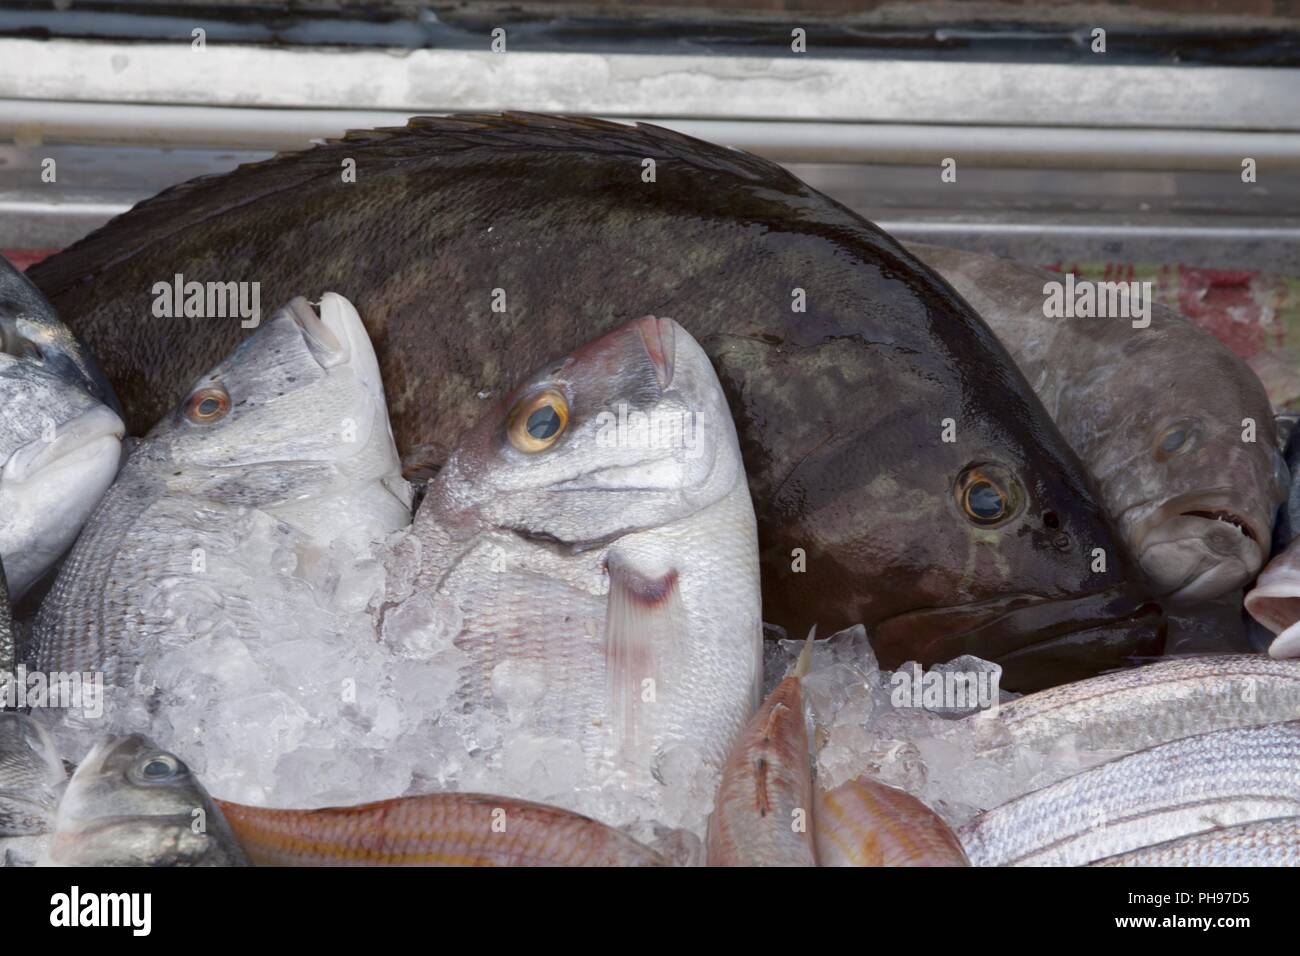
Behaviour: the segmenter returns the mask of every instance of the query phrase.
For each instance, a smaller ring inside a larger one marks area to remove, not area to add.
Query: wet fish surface
[[[2,559],[0,559],[0,691],[4,690],[6,681],[12,679],[19,656],[18,640],[12,613],[9,592]],[[6,696],[0,693],[0,712],[6,708]]]
[[[268,642],[272,627],[310,629],[327,627],[303,578],[304,569],[325,563],[333,542],[397,530],[409,523],[409,490],[400,478],[375,360],[359,318],[346,299],[326,294],[319,314],[304,299],[295,299],[228,358],[194,384],[188,397],[135,448],[120,476],[96,510],[41,607],[32,635],[35,662],[45,672],[103,672],[108,707],[118,707],[117,729],[143,729],[170,691],[186,697],[219,675],[197,675],[185,666],[187,650],[200,643],[226,648],[231,669],[246,659],[239,642]],[[248,684],[256,676],[234,670],[233,680]]]
[[[1001,704],[996,717],[978,716],[962,719],[953,732],[972,735],[978,749],[988,756],[998,750],[1012,757],[1027,749],[1045,751],[1067,745],[1078,750],[1116,754],[1133,752],[1175,740],[1215,731],[1300,719],[1300,662],[1277,661],[1261,655],[1245,654],[1169,659],[1044,690]]]
[[[496,744],[483,727],[468,733],[466,747],[493,756],[543,740],[579,746],[583,769],[574,782],[592,786],[613,778],[655,801],[664,760],[689,752],[715,776],[755,704],[761,682],[761,622],[756,527],[735,433],[714,369],[697,343],[671,319],[647,315],[544,365],[469,430],[425,495],[412,526],[413,560],[398,558],[382,626],[387,640],[408,643],[404,622],[433,618],[459,658],[452,712],[472,712],[494,720]]]
[[[116,396],[95,357],[64,323],[58,313],[32,281],[0,255],[0,351],[38,364],[54,375],[80,387],[98,401],[116,411],[118,407]]]
[[[66,774],[58,753],[48,734],[35,720],[24,714],[12,712],[0,713],[0,837],[13,837],[43,833],[52,829],[59,795],[66,780]]]
[[[535,803],[482,794],[442,793],[396,799],[358,806],[309,810],[264,809],[224,803],[220,805],[241,845],[255,865],[286,866],[665,866],[660,855],[624,834],[587,817]]]
[[[115,400],[93,358],[75,339],[43,296],[26,278],[0,256],[0,557],[5,561],[13,600],[18,601],[70,546],[95,505],[111,483],[121,461],[121,441],[126,428],[111,407]]]
[[[807,666],[807,657],[800,657],[800,666],[777,686],[746,726],[725,766],[708,832],[707,861],[710,866],[817,866],[813,831],[813,802],[809,745],[800,679]]]
[[[819,866],[864,867],[932,867],[969,865],[960,841],[948,825],[920,800],[904,791],[864,776],[846,782],[830,790],[818,788],[814,814],[817,855]]]
[[[139,734],[108,738],[96,744],[77,768],[60,803],[54,831],[40,864],[54,866],[246,866],[248,861],[223,816],[202,785],[180,758],[156,746],[150,739]]]
[[[672,315],[713,359],[735,417],[759,525],[766,619],[795,632],[868,624],[886,667],[914,658],[930,664],[970,651],[1003,663],[1005,686],[1026,689],[1080,677],[1160,649],[1155,614],[1085,472],[999,343],[965,302],[881,231],[767,161],[658,129],[577,118],[508,115],[416,119],[405,129],[354,132],[343,140],[175,187],[30,270],[33,278],[102,359],[120,393],[133,433],[152,427],[196,376],[231,350],[245,333],[236,318],[154,318],[155,285],[173,280],[259,284],[262,301],[284,301],[304,288],[337,288],[353,298],[374,337],[408,474],[443,466],[461,430],[480,416],[483,399],[509,393],[544,355],[562,354],[640,314]],[[324,254],[315,238],[347,220],[348,234]],[[356,183],[341,182],[344,158],[356,160]],[[1108,555],[1106,570],[1092,570],[1096,547]]]
[[[1300,816],[1252,822],[1211,830],[1100,860],[1090,865],[1101,867],[1186,867],[1190,866],[1239,867],[1300,867]]]
[[[1284,550],[1270,561],[1244,599],[1244,607],[1252,617],[1274,635],[1267,648],[1271,657],[1283,659],[1300,657],[1300,542],[1293,541]]]
[[[994,808],[959,829],[958,835],[973,865],[1081,865],[1216,828],[1280,817],[1300,815],[1300,721],[1225,730],[1174,741],[1114,760]]]
[[[1287,471],[1278,452],[1272,410],[1265,389],[1253,372],[1224,345],[1166,306],[1150,303],[1149,327],[1135,328],[1130,317],[1046,317],[1046,282],[1062,283],[1065,277],[1009,260],[954,249],[911,243],[906,247],[945,278],[980,314],[1009,351],[1066,438],[1098,481],[1105,506],[1119,524],[1121,535],[1155,583],[1183,604],[1212,599],[1250,583],[1268,556],[1274,516],[1287,491]],[[1251,440],[1244,440],[1248,421],[1255,423]]]

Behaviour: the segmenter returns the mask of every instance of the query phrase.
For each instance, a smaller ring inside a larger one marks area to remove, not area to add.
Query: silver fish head
[[[463,439],[431,492],[444,516],[472,514],[528,538],[578,547],[593,547],[635,530],[663,525],[715,503],[744,477],[730,412],[711,364],[697,342],[672,319],[647,316],[624,325],[563,358],[544,365],[475,425]]]
[[[53,307],[30,280],[0,256],[0,351],[35,363],[71,384],[77,385],[116,412],[120,411],[113,389],[93,356],[67,327]]]
[[[300,296],[281,309],[227,358],[196,383],[174,413],[160,421],[133,456],[131,467],[148,469],[163,477],[170,488],[222,503],[266,508],[301,500],[399,471],[399,464],[389,424],[383,388],[373,347],[355,308],[342,296],[326,293],[318,310]]]
[[[0,353],[0,548],[13,598],[17,599],[72,543],[87,518],[116,475],[120,462],[124,426],[117,414],[74,383],[25,358]]]
[[[209,795],[184,762],[141,734],[105,738],[90,751],[74,773],[59,807],[54,834],[43,861],[49,865],[78,866],[242,865],[246,860],[229,827]]]

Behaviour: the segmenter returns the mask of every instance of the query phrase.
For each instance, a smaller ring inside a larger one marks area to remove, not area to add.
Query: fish
[[[37,289],[0,256],[0,559],[5,560],[12,599],[18,602],[70,546],[84,522],[112,481],[122,459],[121,444],[126,428],[113,408],[116,399],[90,353],[80,345]]]
[[[18,837],[45,833],[52,830],[58,801],[67,777],[59,754],[47,731],[30,716],[15,712],[2,712],[0,716],[0,837]]]
[[[810,665],[811,635],[792,674],[783,679],[749,721],[729,757],[720,782],[706,841],[707,863],[711,866],[816,866],[811,765],[801,680]]]
[[[248,866],[247,858],[219,809],[200,782],[181,759],[140,734],[108,737],[95,745],[77,767],[60,802],[53,831],[39,866]]]
[[[817,788],[814,807],[816,850],[819,866],[864,867],[917,867],[968,866],[969,862],[958,838],[941,817],[914,796],[863,775],[831,789]]]
[[[1300,867],[1300,816],[1256,821],[1210,830],[1099,860],[1089,865],[1096,867],[1194,867],[1217,866],[1244,867]]]
[[[6,682],[12,678],[19,658],[18,640],[12,613],[9,592],[2,559],[0,559],[0,711],[4,711],[6,695],[2,692],[6,690]]]
[[[32,656],[42,672],[103,672],[106,708],[121,708],[169,688],[158,672],[164,653],[204,641],[266,641],[268,620],[302,628],[316,627],[314,592],[303,575],[325,561],[333,542],[402,530],[410,523],[410,490],[400,475],[374,353],[354,307],[341,296],[326,292],[317,308],[301,297],[293,299],[235,351],[194,383],[186,398],[134,448],[118,479],[100,502],[41,605],[31,633]],[[116,723],[117,730],[146,728]]]
[[[939,274],[976,309],[1010,353],[1062,433],[1097,480],[1104,505],[1119,526],[1120,535],[1170,606],[1190,606],[1239,590],[1255,578],[1268,555],[1274,517],[1289,484],[1287,468],[1278,449],[1272,409],[1263,385],[1249,367],[1221,342],[1160,303],[1150,303],[1149,327],[1136,328],[1129,318],[1053,318],[1045,315],[1046,283],[1061,283],[1061,276],[1006,259],[915,243],[907,248]]]
[[[1076,866],[1212,829],[1271,818],[1300,815],[1300,720],[1254,727],[1222,730],[1173,741],[1113,760],[1018,798],[979,815],[958,830],[958,836],[970,860],[975,866],[1028,865]]]
[[[1267,629],[1272,636],[1267,646],[1268,656],[1278,659],[1292,659],[1300,657],[1300,541],[1294,540],[1268,563],[1244,598],[1244,608],[1254,620]]]
[[[1002,346],[963,299],[882,231],[769,161],[644,124],[633,126],[580,117],[509,114],[415,118],[404,128],[354,131],[342,139],[173,187],[29,270],[32,278],[100,358],[123,403],[132,434],[151,428],[198,375],[248,334],[240,317],[158,317],[174,309],[177,284],[220,282],[277,303],[307,288],[339,288],[352,298],[374,337],[407,476],[428,477],[444,467],[458,437],[490,400],[511,392],[544,355],[563,354],[641,314],[672,316],[698,340],[715,365],[737,427],[760,534],[765,619],[793,634],[867,624],[885,667],[913,659],[929,664],[970,652],[1000,662],[1008,689],[1031,689],[1085,676],[1161,650],[1159,614],[1087,474]],[[340,221],[349,227],[328,250],[317,240]]]
[[[66,325],[58,313],[33,282],[4,257],[0,255],[0,351],[36,364],[69,383],[80,387],[96,400],[116,412],[120,411],[116,395],[94,355]]]
[[[1027,751],[1047,752],[1068,745],[1074,749],[1118,755],[1209,732],[1300,719],[1300,662],[1278,661],[1255,653],[1172,658],[1033,693],[999,705],[996,717],[985,714],[961,719],[951,728],[954,735],[967,738],[974,750],[987,759],[1001,754],[1015,758]]]
[[[436,793],[351,806],[309,810],[267,809],[222,802],[218,804],[249,859],[257,866],[667,866],[662,856],[624,833],[584,816],[541,804],[497,796],[468,793]]]
[[[390,576],[390,590],[381,625],[384,633],[412,607],[432,608],[461,655],[451,709],[492,715],[513,734],[571,742],[582,750],[582,780],[593,785],[613,773],[624,776],[628,789],[657,798],[665,755],[688,748],[716,775],[759,697],[762,635],[756,525],[732,420],[712,366],[696,341],[670,318],[645,315],[588,343],[572,354],[547,361],[465,432],[441,473],[429,484],[410,530],[415,566]],[[521,674],[529,690],[527,706],[515,700]]]

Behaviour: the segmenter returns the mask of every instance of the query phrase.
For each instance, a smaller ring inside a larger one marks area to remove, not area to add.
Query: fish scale
[[[682,798],[697,776],[715,780],[732,742],[755,705],[761,674],[761,614],[755,521],[731,420],[715,373],[699,345],[670,319],[647,316],[541,365],[524,385],[492,406],[462,437],[447,466],[430,485],[410,532],[415,570],[389,574],[393,585],[383,626],[390,640],[400,640],[408,602],[429,603],[460,654],[456,710],[474,726],[475,759],[493,772],[472,787],[554,802],[607,819],[653,819],[690,828],[702,825],[714,787],[697,782],[688,802]],[[564,422],[541,448],[517,428],[537,400],[545,400],[545,423]],[[653,441],[648,422],[679,422],[685,414],[693,424],[689,441],[683,429]],[[539,773],[529,769],[538,751],[563,755]],[[575,746],[581,753],[581,767],[566,758]]]
[[[1067,744],[1080,751],[1131,752],[1181,738],[1223,729],[1300,719],[1300,661],[1276,661],[1260,655],[1218,655],[1166,660],[1041,691],[1002,704],[996,717],[979,716],[965,719],[953,728],[954,734],[972,733],[983,755],[1020,748],[1046,750]]]
[[[456,793],[416,796],[353,807],[312,810],[272,810],[219,802],[219,806],[245,851],[255,865],[323,866],[664,866],[658,854],[627,836],[590,819],[547,806],[495,796]]]
[[[1081,865],[1142,847],[1214,828],[1268,818],[1300,815],[1300,721],[1220,731],[1174,741],[1115,760],[1026,795],[978,816],[957,833],[973,865]]]
[[[43,608],[36,625],[38,666],[48,671],[104,671],[108,681],[119,686],[129,686],[139,664],[158,652],[159,646],[198,629],[178,626],[188,608],[183,596],[186,586],[206,588],[220,600],[221,618],[243,636],[256,639],[261,623],[243,594],[255,591],[260,573],[224,559],[235,553],[236,543],[231,531],[252,519],[251,509],[215,507],[198,499],[166,498],[151,501],[141,487],[134,487],[129,473],[104,502],[102,516],[90,524],[84,545],[76,550]],[[202,550],[208,570],[201,576],[193,571],[192,549]],[[100,595],[98,605],[72,599],[75,594]]]
[[[1251,822],[1213,830],[1110,857],[1090,864],[1099,867],[1184,867],[1193,866],[1262,867],[1300,867],[1300,816]]]
[[[297,746],[286,725],[347,718],[333,696],[347,679],[348,695],[380,677],[347,669],[345,657],[356,627],[373,627],[368,601],[381,593],[371,545],[410,522],[409,495],[400,477],[373,353],[356,311],[339,295],[323,293],[319,310],[298,298],[263,323],[256,336],[193,384],[192,395],[140,443],[94,514],[38,612],[33,630],[34,663],[43,671],[104,674],[106,724],[118,732],[151,729],[169,747],[182,738],[194,744],[190,757],[223,786],[274,787],[264,765],[246,772],[263,778],[252,784],[240,777],[240,740],[224,734],[258,711],[267,725],[267,744],[257,755],[273,767],[281,749]],[[74,727],[79,718],[69,711],[62,719]]]

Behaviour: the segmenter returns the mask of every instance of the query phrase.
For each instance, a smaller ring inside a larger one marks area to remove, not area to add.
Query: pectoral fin
[[[605,562],[609,578],[605,635],[608,710],[612,720],[615,743],[624,763],[648,767],[655,719],[664,699],[666,666],[684,642],[684,620],[677,569],[659,567],[647,571],[627,556],[612,551]]]

